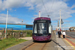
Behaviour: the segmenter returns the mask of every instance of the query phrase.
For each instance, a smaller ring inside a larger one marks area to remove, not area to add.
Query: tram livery
[[[51,39],[52,28],[51,23],[51,19],[47,17],[37,17],[39,18],[35,18],[33,24],[34,22],[33,29],[33,34],[32,35],[33,41],[50,41]]]

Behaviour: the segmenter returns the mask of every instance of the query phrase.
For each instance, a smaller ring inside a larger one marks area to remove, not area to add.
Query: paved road
[[[20,44],[14,46],[7,49],[5,50],[20,50],[25,46],[26,46],[31,43],[32,43],[32,40],[31,40],[24,42]]]
[[[66,33],[67,35],[72,37],[75,38],[75,32],[67,32],[66,30]]]

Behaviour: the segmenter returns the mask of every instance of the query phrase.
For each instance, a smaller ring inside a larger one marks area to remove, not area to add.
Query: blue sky
[[[60,8],[61,10],[61,18],[63,19],[64,23],[62,26],[65,28],[63,29],[68,29],[70,27],[75,26],[74,20],[75,22],[74,18],[75,20],[75,0],[0,0],[0,20],[1,18],[0,23],[5,23],[6,20],[7,8],[9,11],[8,23],[23,23],[21,21],[23,20],[24,25],[25,24],[33,24],[34,17],[35,18],[39,16],[38,13],[40,10],[41,12],[41,16],[43,17],[47,17],[47,15],[50,15],[51,21],[52,19],[52,24],[54,27],[55,29],[57,26],[57,20],[59,20],[60,15],[59,12]]]

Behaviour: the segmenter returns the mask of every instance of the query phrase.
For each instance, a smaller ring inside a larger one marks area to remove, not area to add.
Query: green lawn
[[[31,34],[27,34],[26,37],[32,37],[32,35]]]
[[[27,41],[27,40],[22,39],[10,38],[8,39],[6,39],[0,40],[0,50],[5,50],[7,48],[20,43]]]

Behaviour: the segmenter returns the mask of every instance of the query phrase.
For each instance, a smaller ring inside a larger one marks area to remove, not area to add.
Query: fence
[[[12,38],[12,37],[16,38],[25,37],[29,34],[31,37],[32,33],[32,30],[16,30],[10,29],[12,30],[7,30],[7,33],[6,38]],[[1,30],[0,31],[0,40],[4,39],[5,37],[5,29]]]

